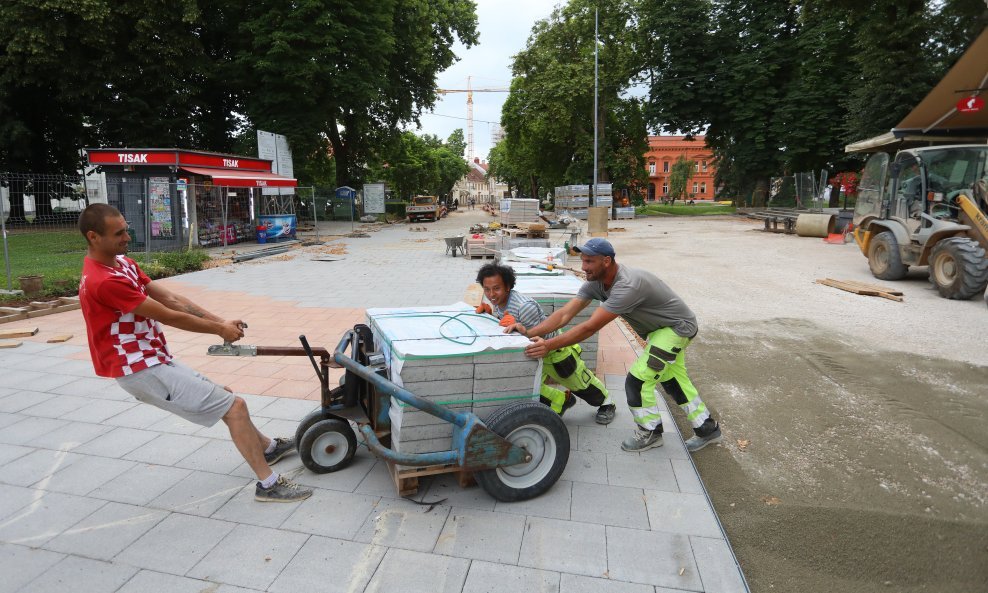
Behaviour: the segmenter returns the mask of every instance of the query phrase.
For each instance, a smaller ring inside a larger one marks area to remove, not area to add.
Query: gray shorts
[[[213,425],[223,417],[233,404],[235,396],[193,369],[173,360],[172,362],[153,366],[130,375],[116,378],[118,385],[138,400],[175,414],[194,423],[208,427]]]

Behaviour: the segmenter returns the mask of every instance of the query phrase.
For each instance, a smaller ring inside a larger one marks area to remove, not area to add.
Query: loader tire
[[[962,237],[952,237],[940,241],[933,247],[929,260],[929,280],[943,298],[962,300],[969,299],[982,292],[988,283],[988,258],[983,248],[975,241]]]
[[[894,235],[891,231],[883,231],[874,237],[869,244],[868,253],[868,261],[870,269],[874,277],[884,280],[899,280],[906,276],[909,267],[902,263],[899,247]]]

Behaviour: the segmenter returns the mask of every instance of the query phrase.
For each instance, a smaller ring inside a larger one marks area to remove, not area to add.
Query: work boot
[[[275,447],[272,452],[264,454],[266,463],[271,466],[295,449],[295,443],[293,438],[282,438],[278,437],[273,439],[275,443]]]
[[[573,395],[571,391],[567,390],[566,393],[566,399],[559,414],[560,418],[564,415],[567,410],[574,406],[577,402],[577,398]]]
[[[694,436],[688,439],[685,443],[687,450],[692,453],[700,450],[709,444],[722,442],[722,434],[718,423],[709,417],[700,427],[694,429]]]
[[[629,438],[622,442],[621,448],[625,451],[632,452],[638,452],[662,446],[663,445],[662,434],[662,425],[653,430],[644,429],[638,426],[633,435]]]
[[[595,415],[595,419],[596,423],[604,425],[611,423],[615,417],[616,413],[616,405],[612,404],[606,404],[599,407]]]
[[[287,478],[283,475],[279,475],[275,484],[269,488],[263,488],[260,481],[256,482],[255,497],[255,501],[268,502],[295,502],[304,500],[312,496],[313,490],[309,489],[304,489],[298,484]]]

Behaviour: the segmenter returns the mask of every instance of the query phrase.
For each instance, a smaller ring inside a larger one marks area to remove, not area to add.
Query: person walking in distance
[[[267,502],[292,502],[306,499],[313,493],[269,468],[296,447],[292,438],[268,438],[254,426],[244,400],[174,359],[170,353],[160,323],[188,331],[217,335],[226,341],[233,342],[243,337],[243,321],[224,320],[150,279],[133,260],[126,256],[130,239],[127,222],[117,209],[106,204],[91,204],[79,216],[79,228],[88,245],[79,288],[80,305],[86,325],[91,357],[97,375],[115,379],[120,387],[141,401],[207,427],[222,419],[227,424],[233,442],[256,475],[255,500]]]
[[[625,319],[636,333],[647,342],[644,352],[631,367],[625,381],[627,401],[637,426],[633,435],[621,444],[624,451],[642,451],[662,445],[662,424],[654,389],[660,384],[685,413],[693,428],[694,435],[686,441],[686,448],[692,453],[723,439],[719,425],[711,415],[687,374],[684,350],[699,332],[695,315],[667,284],[649,272],[617,264],[613,246],[605,239],[593,238],[574,250],[580,253],[586,280],[575,297],[537,326],[527,331],[533,342],[526,349],[526,354],[533,358],[543,357],[548,352],[585,340],[619,316]],[[562,334],[550,337],[551,332],[565,325],[594,299],[602,303],[589,319]]]
[[[543,358],[542,382],[540,392],[542,402],[561,415],[576,403],[576,396],[597,408],[594,420],[600,424],[609,424],[614,418],[616,409],[603,382],[588,369],[580,356],[582,351],[578,344],[571,344],[549,352]],[[505,332],[516,331],[526,336],[527,328],[535,327],[546,320],[545,313],[536,301],[514,289],[516,278],[512,268],[495,264],[486,264],[478,270],[477,280],[490,304],[483,303],[477,309],[478,313],[489,313],[501,320],[501,325],[508,328]],[[565,388],[565,392],[545,383],[550,378]]]

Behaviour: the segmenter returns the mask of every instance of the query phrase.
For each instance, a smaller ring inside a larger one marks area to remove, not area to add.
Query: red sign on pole
[[[985,102],[980,96],[971,96],[960,99],[956,106],[959,113],[975,113],[980,111],[983,109]]]

